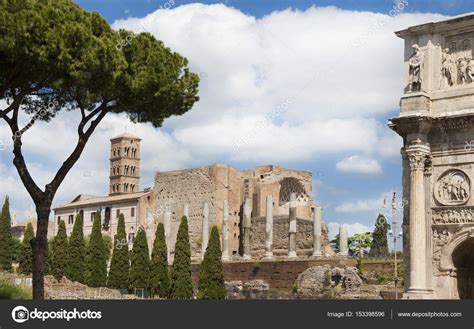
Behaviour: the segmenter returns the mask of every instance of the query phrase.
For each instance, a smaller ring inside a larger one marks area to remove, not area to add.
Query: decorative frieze
[[[463,208],[455,207],[457,208],[451,207],[453,208],[432,208],[432,221],[433,225],[439,225],[466,224],[470,223],[474,224],[474,207],[461,207]]]

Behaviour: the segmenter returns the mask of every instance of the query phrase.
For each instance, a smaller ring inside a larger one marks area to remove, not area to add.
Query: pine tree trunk
[[[33,299],[38,300],[44,299],[44,273],[46,257],[47,245],[48,222],[51,209],[51,203],[45,202],[44,204],[36,205],[37,218],[37,230],[36,237],[31,241],[33,252],[32,274],[33,294]]]

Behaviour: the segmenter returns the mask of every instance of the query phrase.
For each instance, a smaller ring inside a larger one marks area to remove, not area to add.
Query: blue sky
[[[93,137],[83,156],[64,183],[54,201],[54,206],[70,201],[77,194],[106,194],[108,190],[108,158],[109,138],[126,130],[142,137],[142,188],[153,185],[154,172],[187,168],[225,162],[239,169],[251,169],[258,165],[273,164],[312,172],[314,199],[324,207],[324,218],[334,233],[340,223],[348,225],[352,234],[372,227],[383,200],[395,190],[400,194],[401,177],[400,140],[387,126],[388,119],[398,115],[398,101],[403,90],[402,40],[396,38],[393,31],[453,15],[474,11],[474,2],[465,0],[432,1],[428,0],[360,0],[356,1],[262,0],[192,1],[170,0],[77,0],[78,4],[87,9],[98,11],[116,28],[124,28],[138,32],[145,30],[152,33],[169,47],[187,57],[192,70],[201,76],[200,93],[201,99],[192,110],[181,117],[168,119],[160,130],[154,129],[149,125],[133,125],[124,116],[109,116]],[[35,137],[25,136],[26,157],[34,176],[44,185],[71,150],[75,136],[69,129],[71,121],[77,119],[74,113],[63,113],[50,125],[37,123]],[[11,164],[11,151],[0,151],[0,181],[11,196],[11,203],[20,220],[26,216],[25,209],[32,204]],[[260,129],[255,127],[267,114],[288,100],[290,104],[287,110]],[[401,12],[391,16],[390,11],[399,2],[406,3]],[[0,141],[9,139],[5,125],[0,124]],[[237,150],[234,144],[247,140]]]
[[[335,6],[339,8],[351,10],[376,12],[385,13],[392,9],[394,2],[393,0],[322,0],[318,1],[314,0],[229,0],[219,1],[165,0],[77,0],[76,3],[89,10],[94,10],[99,12],[111,22],[128,16],[141,17],[146,15],[164,6],[168,2],[174,1],[177,6],[198,2],[208,4],[222,3],[237,8],[242,11],[257,17],[262,17],[272,12],[289,8],[304,10],[312,6]],[[449,16],[458,15],[467,12],[474,11],[474,3],[469,0],[411,0],[407,12],[441,13]]]

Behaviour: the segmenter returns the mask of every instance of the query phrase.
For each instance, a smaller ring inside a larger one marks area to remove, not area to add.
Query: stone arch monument
[[[401,115],[391,120],[389,126],[403,138],[402,158],[403,162],[403,193],[408,203],[403,212],[405,284],[405,298],[417,299],[428,298],[452,299],[463,298],[474,298],[474,200],[472,196],[474,177],[474,63],[472,47],[474,40],[474,15],[470,14],[448,20],[411,27],[395,34],[405,40],[405,92],[400,101]]]

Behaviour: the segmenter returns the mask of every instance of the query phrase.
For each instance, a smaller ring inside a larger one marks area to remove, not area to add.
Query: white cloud
[[[354,223],[342,223],[330,222],[327,224],[329,231],[329,239],[332,240],[338,233],[339,235],[339,228],[342,224],[347,230],[348,234],[349,237],[355,235],[353,234],[357,234],[369,232],[373,230],[372,228],[358,222]]]
[[[336,164],[336,168],[340,171],[345,172],[357,173],[366,174],[377,174],[382,172],[382,168],[377,160],[372,159],[356,155],[355,156],[351,156],[340,161]]]
[[[283,10],[258,19],[223,5],[189,4],[170,10],[159,10],[145,17],[117,21],[113,26],[139,31],[148,30],[173,49],[187,56],[194,71],[204,73],[200,88],[201,100],[192,111],[181,117],[171,119],[167,125],[175,129],[173,136],[185,145],[189,145],[208,156],[224,155],[231,160],[261,162],[277,161],[290,158],[296,161],[305,161],[323,153],[345,151],[356,151],[383,156],[398,156],[402,141],[382,123],[372,117],[396,109],[403,86],[401,78],[403,42],[392,34],[395,30],[441,17],[433,14],[402,14],[395,17],[376,13],[347,11],[332,7],[313,7],[305,11]],[[290,107],[264,126],[259,123],[279,105],[288,101]],[[248,140],[235,151],[233,145],[243,140]],[[373,26],[382,21],[383,25],[373,31]]]
[[[159,10],[143,18],[134,18],[115,22],[114,27],[149,31],[171,48],[187,57],[193,71],[201,74],[200,101],[185,115],[168,119],[163,129],[156,129],[146,124],[133,125],[124,115],[108,115],[90,140],[81,158],[64,182],[55,199],[55,205],[68,201],[78,193],[105,194],[108,189],[109,138],[126,130],[142,137],[142,187],[153,185],[153,172],[186,168],[216,162],[267,163],[283,161],[299,163],[330,154],[351,153],[367,158],[398,157],[401,139],[388,129],[385,121],[377,119],[396,109],[402,90],[402,73],[403,41],[394,36],[393,31],[442,17],[434,14],[402,14],[394,18],[377,13],[341,10],[334,7],[311,8],[305,11],[289,10],[278,11],[259,19],[223,5],[190,4],[167,10]],[[25,156],[35,176],[43,185],[48,182],[76,144],[78,115],[74,111],[62,113],[50,123],[37,122],[24,137]],[[11,163],[11,151],[0,151],[2,188],[18,200],[18,209],[27,207],[31,202]],[[286,102],[289,106],[264,125],[257,124]],[[8,129],[0,122],[0,140],[8,139]],[[374,33],[367,33],[380,20],[387,22]],[[353,43],[364,36],[364,46]],[[236,151],[234,143],[246,140]]]
[[[365,199],[348,202],[343,203],[335,207],[335,211],[339,213],[356,213],[361,212],[386,213],[390,211],[389,209],[391,206],[391,198],[394,191],[389,191],[382,193],[377,197],[370,199]],[[403,208],[404,205],[403,202],[397,199],[397,208]],[[402,194],[397,190],[397,196]]]

